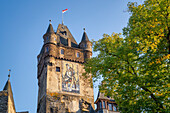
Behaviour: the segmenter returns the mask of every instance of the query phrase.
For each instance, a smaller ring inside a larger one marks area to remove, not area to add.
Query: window
[[[66,37],[67,34],[66,30],[65,32],[64,30],[63,35],[65,35]]]
[[[61,31],[62,34],[66,36],[67,34],[67,32],[65,31]]]
[[[102,107],[102,102],[99,102],[99,106],[101,110]]]
[[[77,57],[80,57],[80,53],[78,51],[77,53]]]
[[[48,41],[48,37],[46,37],[47,42]]]
[[[116,105],[113,105],[114,112],[115,111],[117,111]]]
[[[56,67],[56,72],[60,72],[60,67]]]
[[[64,49],[61,49],[61,54],[64,54]]]
[[[49,64],[48,62],[49,66],[50,66],[54,65],[50,62]]]
[[[105,103],[105,101],[103,101],[103,108],[106,108]]]
[[[86,49],[87,45],[87,44],[84,45]]]
[[[49,47],[46,47],[45,50],[45,52],[49,52]]]
[[[54,36],[54,41],[58,41],[57,40]]]
[[[109,110],[112,111],[113,111],[112,104],[109,104]]]

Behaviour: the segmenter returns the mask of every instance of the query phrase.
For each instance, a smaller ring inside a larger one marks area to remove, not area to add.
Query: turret
[[[3,89],[3,91],[0,91],[0,112],[3,113],[16,113],[14,101],[13,96],[13,94],[10,81],[10,70],[9,72],[8,79]]]
[[[52,43],[56,44],[60,41],[59,40],[56,35],[53,29],[53,27],[51,23],[51,19],[50,22],[50,23],[46,32],[43,37],[44,41],[44,44],[48,43]]]
[[[84,29],[84,33],[83,34],[82,39],[79,45],[81,46],[79,47],[85,50],[91,51],[92,53],[92,44],[89,40],[87,35],[85,31],[85,27]]]
[[[88,37],[85,31],[85,27],[84,29],[84,33],[83,34],[82,39],[79,45],[81,49],[85,50],[85,60],[87,58],[91,58],[92,54],[92,43],[90,42]]]

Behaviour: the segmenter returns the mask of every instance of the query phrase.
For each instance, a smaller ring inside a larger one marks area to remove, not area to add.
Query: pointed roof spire
[[[11,70],[9,69],[8,68],[9,73],[8,76],[8,80],[5,85],[3,90],[7,90],[9,93],[9,91],[12,92],[10,81],[10,74]]]
[[[46,33],[52,33],[50,34],[55,33],[53,29],[53,27],[51,23],[51,20],[49,20],[50,23]]]
[[[89,41],[88,37],[85,31],[85,28],[83,28],[84,31],[81,42],[84,41]]]
[[[5,85],[3,90],[7,90],[7,91],[11,90],[11,87],[10,80],[8,79]]]
[[[11,104],[15,112],[15,106],[14,102],[12,89],[10,81],[9,77],[10,79],[10,70],[11,72],[10,68],[8,71],[9,71],[8,79],[3,89],[3,91],[7,91],[8,95],[9,96],[10,96],[12,103],[13,104]]]

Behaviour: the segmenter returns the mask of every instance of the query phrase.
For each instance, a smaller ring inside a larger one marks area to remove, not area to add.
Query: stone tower
[[[51,22],[50,23],[46,33],[43,35],[44,43],[40,53],[37,57],[38,59],[38,84],[39,88],[38,93],[38,102],[37,113],[65,113],[69,112],[78,113],[82,113],[86,112],[91,113],[93,112],[94,104],[93,89],[91,86],[91,82],[89,82],[90,77],[90,74],[88,78],[83,77],[82,74],[86,71],[83,69],[85,60],[91,58],[92,54],[92,50],[91,47],[92,45],[87,36],[85,29],[83,34],[82,41],[78,44],[67,27],[68,26],[62,25],[64,24],[59,24],[56,32],[54,32]]]

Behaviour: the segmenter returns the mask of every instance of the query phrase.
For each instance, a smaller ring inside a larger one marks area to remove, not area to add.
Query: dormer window
[[[80,53],[78,51],[77,53],[77,57],[79,58],[80,57]]]
[[[61,54],[65,55],[64,54],[64,49],[61,49]]]
[[[67,32],[65,31],[61,31],[62,34],[66,36],[67,34]]]
[[[46,41],[47,40],[50,38],[46,37]]]
[[[65,30],[63,34],[64,35],[65,35],[66,37],[67,33]]]

